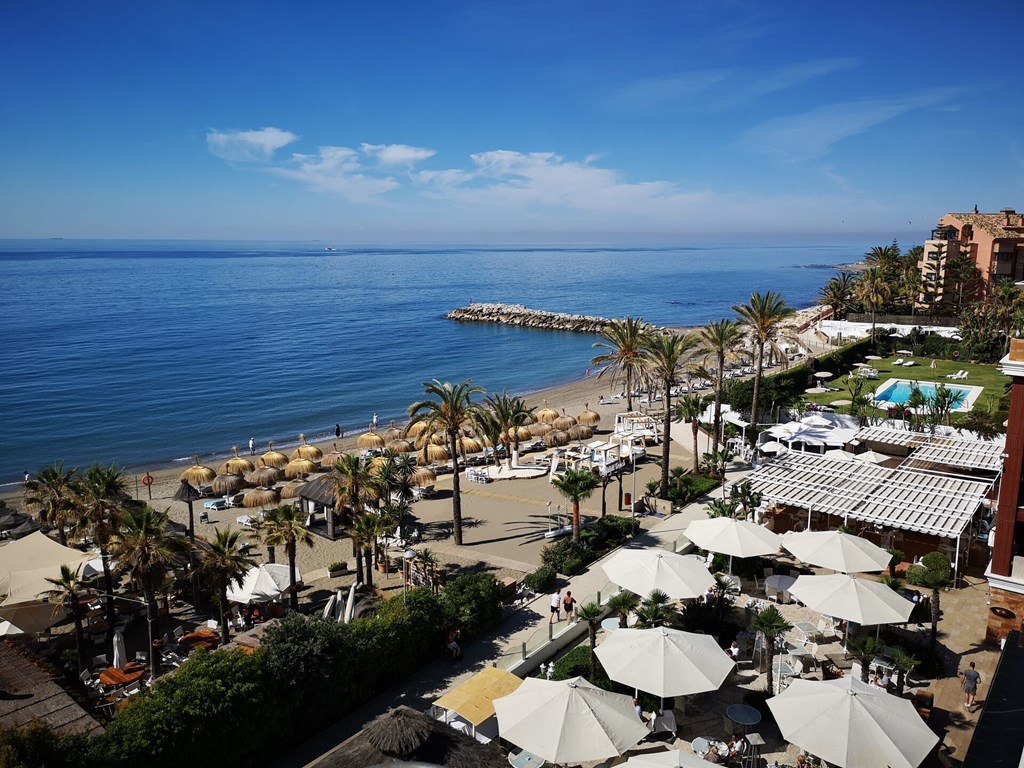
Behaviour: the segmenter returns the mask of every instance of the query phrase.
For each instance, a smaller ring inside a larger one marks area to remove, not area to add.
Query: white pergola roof
[[[915,447],[927,441],[929,436],[923,433],[910,431],[905,429],[894,429],[876,426],[861,428],[854,437],[862,443],[871,442],[901,447]]]
[[[789,452],[766,464],[743,479],[767,499],[789,505],[819,511],[886,527],[951,538],[959,537],[992,487],[992,483],[935,474],[902,467],[891,469],[868,463],[829,460],[820,455]]]
[[[857,432],[856,439],[863,443],[871,442],[909,448],[911,453],[903,463],[903,467],[927,469],[938,465],[996,473],[1002,472],[1002,454],[1005,449],[1003,440],[988,441],[953,435],[938,435],[877,427],[868,427]]]

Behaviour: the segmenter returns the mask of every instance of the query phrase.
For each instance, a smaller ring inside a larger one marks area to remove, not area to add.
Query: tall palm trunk
[[[696,475],[699,471],[699,459],[700,455],[698,446],[699,428],[698,418],[694,417],[691,423],[693,446],[693,471]]]
[[[669,463],[671,435],[671,425],[672,417],[670,380],[665,380],[664,401],[661,472],[660,489],[659,493],[662,498],[667,498],[669,481]]]
[[[373,571],[374,569],[372,545],[368,545],[363,548],[363,559],[365,563],[366,575],[366,586],[372,589],[373,585]]]
[[[290,588],[290,603],[292,611],[297,611],[299,607],[299,602],[296,587],[296,545],[293,539],[286,544],[286,550],[288,557]]]
[[[764,343],[757,343],[756,348],[755,375],[753,389],[751,411],[752,441],[756,439],[756,434],[758,418],[759,398],[760,385],[763,373],[764,351]]]
[[[356,562],[357,583],[365,583],[362,549],[359,543],[354,539],[352,539],[353,548],[353,552]]]
[[[453,427],[449,432],[449,446],[453,464],[453,531],[454,543],[458,546],[463,545],[462,519],[461,510],[460,471],[458,457],[458,447],[455,429]]]
[[[77,594],[71,593],[71,604],[72,614],[74,622],[76,647],[78,659],[78,669],[79,673],[89,668],[89,660],[84,638],[84,631],[82,617],[81,606]]]
[[[226,644],[230,642],[228,615],[227,583],[225,583],[220,585],[218,598],[219,602],[221,633],[222,644]]]
[[[115,630],[116,619],[117,621],[115,604],[113,579],[109,562],[110,558],[105,545],[100,545],[100,555],[104,578],[106,620],[108,624],[105,649],[112,654],[113,639]]]
[[[632,368],[627,368],[626,373],[627,404],[627,411],[633,411],[633,393],[632,372]]]
[[[147,614],[147,619],[149,626],[148,636],[151,640],[155,637],[159,637],[158,613],[155,593],[151,586],[147,586],[144,590],[144,597],[146,602]],[[151,674],[151,679],[155,680],[159,674],[159,661],[152,645],[148,650],[149,654]]]
[[[720,443],[721,427],[722,418],[721,413],[723,393],[724,377],[725,354],[724,350],[718,355],[717,363],[715,397],[713,423],[713,436],[712,453],[717,452]]]
[[[572,500],[572,542],[580,542],[580,505],[578,497]]]

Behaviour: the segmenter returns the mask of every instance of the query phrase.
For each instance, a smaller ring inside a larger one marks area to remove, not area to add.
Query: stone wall
[[[455,309],[447,314],[448,319],[465,322],[477,322],[494,323],[539,329],[586,333],[599,333],[612,321],[608,318],[560,313],[531,309],[521,305],[475,303],[468,306]]]

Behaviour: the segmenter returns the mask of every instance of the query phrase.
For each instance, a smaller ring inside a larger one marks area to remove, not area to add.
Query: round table
[[[620,629],[620,621],[618,616],[614,616],[605,619],[601,621],[601,626],[603,630],[610,632]]]
[[[144,665],[137,662],[130,662],[121,668],[110,667],[100,672],[98,676],[101,683],[108,686],[121,686],[129,684],[139,679],[145,674],[146,668]]]
[[[792,587],[797,578],[787,575],[779,574],[775,574],[765,578],[764,585],[781,591],[787,591]]]
[[[178,650],[187,654],[196,648],[204,648],[208,650],[214,650],[220,643],[220,637],[217,633],[207,629],[200,629],[182,636],[178,642]]]
[[[761,712],[754,707],[743,704],[734,704],[727,707],[725,713],[727,718],[735,724],[743,727],[744,734],[749,727],[754,726],[760,723],[762,719]]]

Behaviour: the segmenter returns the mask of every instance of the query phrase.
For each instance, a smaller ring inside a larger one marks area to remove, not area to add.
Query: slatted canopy
[[[455,712],[476,727],[495,714],[493,700],[513,693],[522,683],[522,679],[511,673],[495,667],[485,668],[435,701],[436,706]]]
[[[744,478],[744,482],[749,481],[753,490],[776,502],[844,517],[886,527],[951,538],[960,536],[991,489],[991,482],[949,476],[900,467],[893,469],[867,463],[834,461],[819,455],[789,452],[770,462]]]
[[[935,466],[945,466],[997,474],[1002,471],[1003,461],[1002,455],[1005,449],[1003,443],[963,440],[947,437],[936,437],[919,446],[908,458],[903,465],[909,468],[920,468],[925,469]]]

